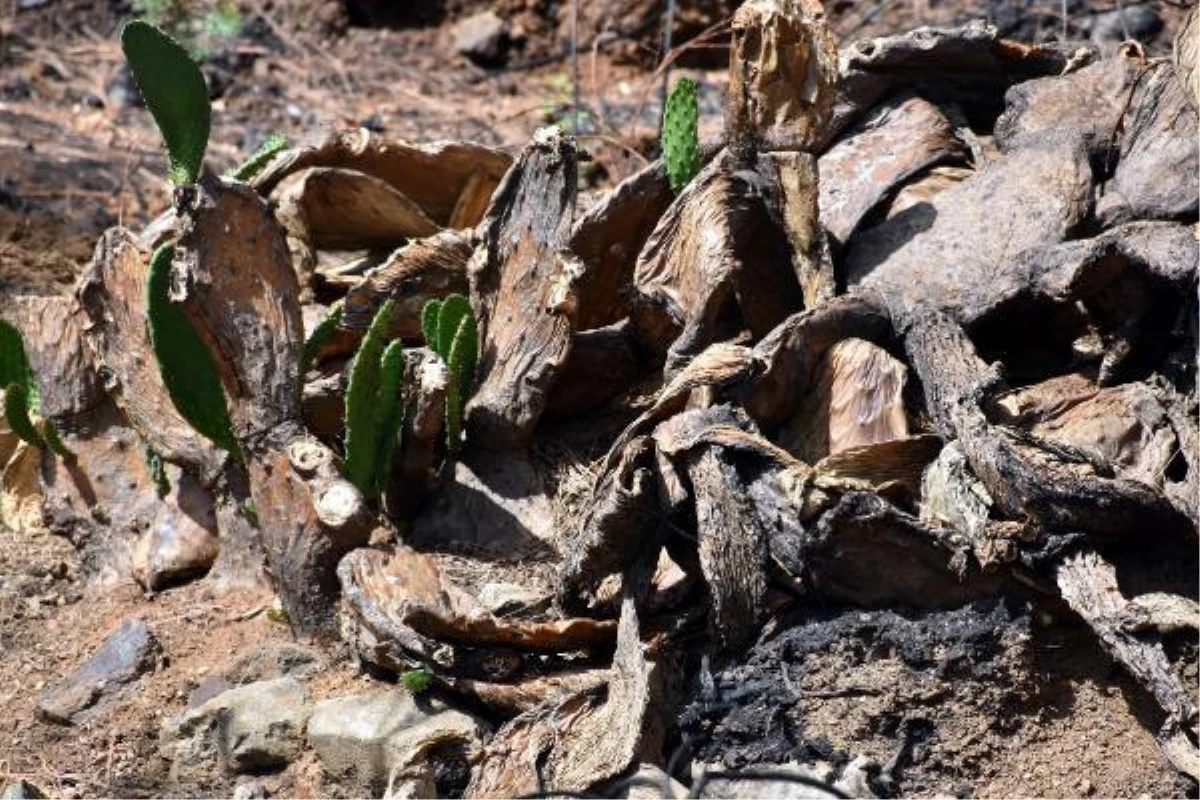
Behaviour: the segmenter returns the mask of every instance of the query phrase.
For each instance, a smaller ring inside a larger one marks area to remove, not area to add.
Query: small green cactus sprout
[[[420,668],[402,672],[399,676],[401,683],[410,694],[417,695],[426,691],[432,683],[433,675],[426,669]]]
[[[178,186],[194,184],[200,175],[211,126],[211,108],[206,82],[198,66],[180,44],[156,27],[142,20],[134,20],[125,25],[121,35],[123,49],[140,91],[152,116],[163,137],[168,153],[170,179]]]
[[[386,487],[386,483],[390,474],[399,437],[401,418],[401,387],[404,369],[404,355],[402,341],[394,340],[386,348],[381,359],[380,391],[378,412],[380,416],[378,427],[382,435],[378,445],[378,453],[374,472],[375,476],[374,492],[381,493]]]
[[[478,361],[478,329],[468,300],[460,294],[451,294],[441,301],[431,300],[423,308],[422,327],[428,345],[446,363],[448,371],[448,383],[446,395],[446,426],[448,451],[456,454],[461,446],[463,412]]]
[[[676,84],[668,99],[665,109],[661,131],[661,147],[671,189],[677,194],[693,179],[700,169],[698,134],[698,108],[695,82],[682,77]]]
[[[472,311],[468,300],[461,294],[451,294],[442,301],[438,314],[437,327],[437,343],[434,347],[435,351],[448,363],[450,350],[462,320],[472,315]]]
[[[181,307],[169,299],[171,265],[174,255],[174,247],[168,244],[158,248],[152,256],[147,283],[147,310],[151,343],[165,388],[177,410],[192,427],[215,444],[240,459],[241,455],[228,413],[224,391],[210,351]]]
[[[74,455],[64,444],[52,422],[46,418],[35,424],[30,414],[37,411],[40,397],[19,331],[8,322],[0,320],[0,390],[4,391],[4,415],[10,428],[20,439],[39,449],[48,449],[68,462],[74,460]]]
[[[451,345],[447,360],[449,375],[447,391],[446,425],[448,446],[451,453],[456,453],[461,446],[463,413],[478,359],[478,334],[473,316],[469,314],[461,319]]]
[[[399,431],[401,417],[399,407],[404,364],[402,344],[398,341],[386,343],[395,303],[389,299],[378,310],[353,359],[345,403],[345,454],[342,473],[367,497],[377,497],[387,481]]]
[[[270,161],[274,156],[288,147],[288,139],[282,134],[275,133],[268,137],[246,161],[225,175],[229,179],[242,182],[247,182],[254,178]]]
[[[299,373],[301,377],[305,375],[322,349],[330,340],[341,322],[343,311],[342,301],[340,299],[332,308],[329,313],[312,331],[306,340],[301,356]]]
[[[439,317],[442,304],[442,300],[432,299],[425,304],[422,311],[422,332],[427,345],[440,355],[438,349],[438,339],[437,334]]]

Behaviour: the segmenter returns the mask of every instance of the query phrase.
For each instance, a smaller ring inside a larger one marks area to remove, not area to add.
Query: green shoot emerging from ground
[[[122,34],[122,47],[142,95],[163,137],[168,153],[170,179],[177,185],[195,184],[200,174],[210,132],[211,112],[207,86],[199,68],[182,46],[153,25],[139,19],[125,25]]]
[[[343,305],[340,299],[332,308],[329,313],[310,333],[304,345],[301,357],[299,373],[302,379],[314,362],[322,349],[332,337],[341,321],[343,310]]]
[[[400,680],[405,689],[413,695],[421,694],[429,688],[432,682],[433,677],[430,672],[422,668],[422,669],[411,670],[400,673]]]
[[[695,82],[682,77],[676,84],[666,104],[661,131],[661,148],[671,188],[677,194],[693,179],[700,169],[698,136],[698,107]]]
[[[448,450],[453,454],[460,449],[462,437],[462,419],[466,401],[471,388],[478,359],[478,330],[469,302],[463,295],[451,294],[441,301],[431,300],[424,307],[422,315],[422,328],[427,344],[447,364],[448,382],[446,397],[446,426]]]
[[[380,307],[362,341],[351,365],[345,401],[345,440],[343,473],[366,497],[376,497],[386,486],[397,441],[401,419],[400,408],[400,390],[404,364],[402,344],[397,340],[388,344],[387,339],[395,302],[388,300]]]

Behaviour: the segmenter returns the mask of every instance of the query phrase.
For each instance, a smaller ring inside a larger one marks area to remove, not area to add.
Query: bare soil
[[[811,746],[846,757],[862,754],[896,765],[899,794],[919,796],[1196,796],[1196,787],[1173,773],[1154,743],[1154,705],[1100,650],[1085,627],[1067,613],[1021,600],[1012,606],[948,611],[944,638],[913,643],[902,611],[846,614],[815,629],[800,624],[763,647],[742,671],[715,675],[717,687],[764,685],[722,710],[696,709],[693,723],[703,729],[712,759],[740,751],[751,762],[771,747]],[[265,611],[274,598],[266,591],[216,592],[203,580],[148,596],[133,585],[84,585],[74,547],[57,536],[0,531],[0,786],[22,777],[57,797],[229,796],[235,784],[204,786],[173,784],[157,751],[161,721],[186,709],[190,692],[245,651],[291,638]],[[219,171],[241,160],[272,131],[303,140],[329,127],[363,125],[412,140],[467,139],[516,148],[537,128],[570,112],[570,60],[556,58],[558,21],[546,19],[521,57],[543,64],[485,71],[452,52],[450,31],[457,18],[490,4],[459,2],[394,29],[343,27],[347,19],[319,4],[247,2],[245,33],[206,66],[217,88],[210,159]],[[103,229],[118,223],[137,229],[164,208],[169,198],[157,136],[134,99],[115,33],[130,10],[118,2],[0,3],[0,292],[53,293],[69,289]],[[594,157],[593,186],[623,177],[651,155],[659,78],[626,50],[583,57],[581,93],[604,114],[582,140]],[[164,646],[160,665],[124,692],[111,710],[78,727],[61,727],[37,718],[39,692],[78,666],[123,619],[143,617]],[[1061,26],[1057,2],[1037,4],[1045,13],[1009,14],[1022,3],[838,3],[829,3],[844,39],[900,31],[920,21],[946,22],[993,10],[998,22],[1026,38],[1052,37]],[[312,699],[358,692],[380,685],[336,649],[324,653],[325,669],[307,682]],[[316,797],[329,793],[312,752],[283,771],[257,778],[270,796]],[[700,73],[707,127],[718,127],[722,72]],[[825,696],[801,717],[776,677],[785,668],[797,693]],[[1163,53],[1179,9],[1155,3],[1168,28],[1150,44]],[[506,3],[534,15],[543,3]],[[892,748],[903,722],[906,753]],[[1075,11],[1068,22],[1077,28],[1089,11]],[[638,39],[634,55],[651,47]]]

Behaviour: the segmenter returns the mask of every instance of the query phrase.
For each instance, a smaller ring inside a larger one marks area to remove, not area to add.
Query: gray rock
[[[483,585],[479,592],[478,599],[481,606],[490,613],[500,616],[505,616],[537,613],[548,609],[552,603],[553,597],[551,592],[511,583],[490,582]]]
[[[123,687],[154,667],[161,653],[161,646],[144,620],[128,620],[106,638],[92,656],[69,675],[45,691],[39,701],[38,709],[41,716],[51,722],[70,725],[95,716],[104,710]]]
[[[454,46],[456,51],[477,63],[485,65],[494,65],[501,62],[508,45],[509,31],[507,23],[493,12],[489,10],[472,15],[459,22],[454,29]]]
[[[0,800],[38,800],[48,797],[43,791],[33,784],[23,779],[10,783],[6,784],[0,792]]]
[[[809,764],[790,763],[756,768],[753,770],[763,776],[752,779],[738,776],[736,771],[728,778],[714,777],[707,782],[699,796],[703,798],[755,798],[768,797],[783,800],[818,800],[841,796],[864,798],[876,798],[869,779],[870,775],[879,773],[879,766],[866,756],[858,756],[840,770],[822,761]],[[703,765],[694,765],[693,772],[709,769]]]
[[[316,704],[308,726],[308,741],[319,756],[327,776],[349,792],[357,795],[379,797],[388,788],[388,797],[433,796],[435,775],[471,762],[473,753],[481,744],[482,725],[474,718],[431,700],[416,700],[409,694],[398,690],[328,699]]]
[[[660,800],[674,798],[685,798],[689,796],[688,789],[671,777],[660,767],[647,763],[642,763],[628,776],[615,782],[602,792],[602,796],[614,798],[614,800]]]
[[[224,692],[164,723],[160,748],[161,754],[171,762],[172,780],[203,780],[220,774],[245,773],[282,768],[298,756],[302,746],[304,729],[310,711],[303,684],[294,678],[287,677],[269,681],[253,683]]]
[[[269,792],[263,782],[256,779],[249,779],[240,782],[235,786],[232,795],[232,800],[264,800],[269,796]]]
[[[218,673],[205,678],[190,695],[188,703],[189,708],[196,707],[216,696],[237,686],[289,676],[302,679],[321,671],[324,666],[319,652],[312,648],[291,642],[257,644],[241,651]]]

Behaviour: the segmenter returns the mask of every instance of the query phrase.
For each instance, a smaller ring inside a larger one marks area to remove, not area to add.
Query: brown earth
[[[265,613],[273,598],[266,592],[216,593],[203,580],[148,596],[132,585],[82,585],[75,549],[57,536],[0,531],[0,786],[22,777],[55,796],[228,796],[235,784],[196,786],[171,783],[157,752],[160,723],[186,708],[190,692],[242,652],[291,637]],[[901,793],[928,796],[1194,796],[1197,788],[1171,771],[1152,739],[1152,702],[1103,654],[1083,627],[1036,605],[1018,610],[1026,639],[996,643],[997,651],[960,674],[939,672],[887,648],[856,652],[852,635],[815,654],[797,688],[818,693],[853,683],[857,692],[820,701],[804,721],[806,740],[824,740],[836,751],[890,759],[874,735],[890,719],[916,708],[939,722],[941,738],[914,744],[905,758],[921,779],[901,784]],[[210,82],[219,87],[209,159],[219,171],[237,162],[274,130],[301,140],[332,126],[365,125],[412,140],[466,139],[516,148],[539,126],[569,114],[570,61],[552,59],[535,67],[482,70],[451,51],[453,22],[488,3],[447,3],[443,12],[396,29],[346,27],[334,4],[247,2],[245,33],[209,63]],[[103,229],[119,223],[138,229],[168,201],[158,140],[145,111],[133,104],[115,33],[130,11],[118,2],[55,1],[0,4],[0,292],[51,293],[70,287]],[[592,183],[609,183],[642,164],[652,145],[658,79],[625,49],[582,58],[582,95],[605,114],[584,142],[595,158]],[[84,660],[113,628],[132,616],[146,619],[164,647],[160,665],[125,692],[110,712],[73,729],[44,722],[35,713],[39,693]],[[997,21],[1030,38],[1052,36],[1061,25],[1052,3],[840,3],[829,4],[843,38],[875,35],[998,9]],[[353,693],[377,684],[337,649],[325,653],[326,669],[308,682],[311,699]],[[312,752],[283,771],[260,778],[270,796],[319,796],[329,792]],[[559,20],[542,17],[519,60],[552,57]],[[701,73],[708,130],[716,130],[723,72]],[[1162,53],[1180,10],[1153,3],[1168,27],[1150,43]],[[534,20],[543,3],[505,2]],[[1045,7],[1045,14],[1007,15],[1021,5]],[[1080,11],[1067,20],[1077,34],[1088,12]],[[640,39],[631,52],[645,56],[650,46]],[[352,21],[371,5],[358,3]]]

